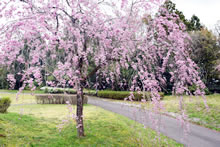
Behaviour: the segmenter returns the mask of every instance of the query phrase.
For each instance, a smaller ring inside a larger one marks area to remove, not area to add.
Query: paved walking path
[[[179,121],[173,118],[163,115],[153,114],[154,117],[160,117],[161,125],[160,131],[165,135],[177,141],[178,142],[190,147],[220,147],[220,132],[219,132],[206,128],[196,125],[190,123],[190,132],[187,138],[183,140],[184,136],[182,127],[180,125]],[[98,98],[89,96],[88,103],[105,109],[125,116],[142,124],[151,128],[153,128],[153,126],[148,116],[149,116],[149,111],[137,107],[133,107],[125,104],[113,102]]]

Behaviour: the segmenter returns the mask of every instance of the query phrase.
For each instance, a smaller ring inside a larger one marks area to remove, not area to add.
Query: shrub
[[[76,94],[77,93],[76,90],[72,89],[69,89],[64,91],[67,93],[70,94]]]
[[[194,83],[191,87],[190,85],[188,89],[189,89],[189,90],[192,94],[196,91],[197,87]]]
[[[130,96],[130,92],[128,91],[114,91],[104,90],[102,91],[98,91],[97,96],[99,97],[111,99],[123,100],[128,97]],[[134,96],[134,100],[137,101],[141,101],[144,97],[143,93],[134,92],[133,94]],[[150,100],[151,99],[151,95],[150,92],[145,92],[145,98],[146,100]],[[165,94],[161,92],[159,93],[161,98],[162,100],[164,96],[164,95]]]
[[[77,97],[76,95],[60,94],[36,94],[35,96],[37,104],[66,104],[66,103],[68,100],[70,104],[76,105],[77,103]],[[83,103],[86,104],[87,104],[88,100],[87,96],[84,96]]]
[[[194,93],[195,92],[197,88],[195,84],[191,86],[189,86],[189,90],[193,95]],[[205,88],[204,91],[206,95],[210,95],[211,93],[211,91],[207,88]]]
[[[44,91],[44,93],[60,94],[62,94],[66,92],[68,94],[76,94],[76,90],[72,89],[68,89],[58,88],[45,88]]]
[[[45,88],[44,93],[48,93],[48,88]]]
[[[95,90],[84,90],[84,94],[86,95],[93,96],[97,96],[97,94]]]
[[[206,95],[208,95],[212,94],[211,90],[210,92],[208,88],[205,88],[204,90]]]
[[[0,113],[6,113],[9,106],[10,106],[11,102],[10,98],[6,97],[2,97],[4,98],[0,98]]]

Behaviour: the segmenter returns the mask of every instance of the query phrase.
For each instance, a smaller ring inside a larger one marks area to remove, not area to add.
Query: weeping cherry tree
[[[171,79],[174,84],[173,93],[177,95],[186,94],[191,94],[187,87],[193,84],[197,84],[197,89],[194,94],[200,95],[203,94],[204,85],[198,76],[197,67],[193,61],[189,58],[187,40],[190,39],[185,30],[187,30],[182,22],[176,23],[178,18],[166,12],[166,9],[160,7],[159,11],[163,11],[163,15],[157,16],[150,13],[159,8],[161,2],[157,0],[131,0],[133,1],[121,0],[120,2],[112,0],[25,0],[2,0],[0,3],[1,22],[6,22],[0,24],[0,59],[2,64],[12,68],[15,62],[23,65],[25,69],[18,73],[12,73],[8,75],[8,80],[13,88],[15,81],[14,76],[17,74],[22,75],[23,86],[20,88],[19,93],[23,90],[25,86],[29,86],[34,91],[36,87],[36,83],[40,86],[44,78],[43,72],[54,77],[55,81],[48,81],[47,84],[51,86],[67,87],[68,86],[77,89],[77,101],[76,118],[78,134],[79,137],[84,136],[83,113],[83,88],[89,84],[88,79],[96,73],[101,73],[107,81],[115,81],[114,77],[120,76],[120,69],[130,69],[134,70],[130,87],[131,94],[128,99],[134,98],[132,92],[137,91],[147,91],[151,92],[152,101],[156,113],[161,107],[159,91],[161,91],[161,86],[167,84],[163,73],[168,72],[171,74]],[[48,64],[49,59],[52,64]]]

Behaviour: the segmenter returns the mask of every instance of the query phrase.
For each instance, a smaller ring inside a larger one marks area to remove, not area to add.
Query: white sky
[[[216,24],[219,19],[220,21],[220,0],[170,0],[176,4],[176,8],[181,11],[182,11],[184,15],[185,15],[187,19],[190,19],[193,14],[194,14],[199,17],[202,24],[203,24],[210,29],[214,29],[214,25]]]
[[[193,14],[194,14],[199,17],[202,24],[203,24],[210,29],[214,29],[214,25],[216,24],[219,19],[220,21],[220,0],[171,0],[176,4],[176,8],[181,11],[182,11],[184,15],[185,15],[187,19],[190,19]]]

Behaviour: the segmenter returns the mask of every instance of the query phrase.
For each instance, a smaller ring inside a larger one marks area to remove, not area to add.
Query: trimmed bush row
[[[68,94],[76,94],[77,93],[75,89],[71,89],[67,88],[66,89],[62,88],[58,88],[48,87],[43,87],[40,89],[44,91],[44,93],[59,94],[64,94],[64,92]],[[87,95],[95,96],[96,95],[96,91],[94,90],[84,90],[84,94]]]
[[[93,96],[97,96],[97,94],[95,90],[85,90],[83,91],[85,95]]]
[[[2,97],[4,98],[0,98],[0,113],[6,113],[9,106],[10,106],[11,102],[10,98],[8,97]]]
[[[75,95],[59,94],[36,94],[35,97],[38,105],[39,104],[66,104],[66,103],[68,100],[70,104],[76,105],[77,101],[77,96]],[[84,96],[84,100],[83,103],[86,104],[87,104],[88,100],[87,96]]]
[[[63,94],[64,92],[68,94],[76,94],[76,90],[72,89],[68,89],[58,88],[45,88],[44,91],[44,93],[60,94]]]
[[[95,90],[84,90],[84,93],[85,95],[96,96],[104,98],[112,99],[123,100],[131,95],[129,91],[118,91],[104,90],[96,92]],[[76,90],[74,89],[55,88],[49,87],[45,87],[41,89],[44,90],[44,93],[59,94],[63,94],[64,92],[68,94],[76,94]],[[136,101],[140,101],[144,98],[143,93],[134,92],[134,100]],[[150,92],[145,92],[145,99],[147,100],[151,100],[151,96]],[[159,93],[162,100],[164,96],[164,93],[160,92]]]
[[[98,91],[97,96],[99,97],[111,99],[124,100],[124,99],[129,97],[130,96],[130,92],[128,91],[114,91],[105,90],[101,91]],[[144,98],[143,93],[134,92],[133,95],[134,93],[134,100],[136,101],[140,101]],[[151,100],[151,96],[150,92],[145,92],[145,99],[147,100]],[[164,96],[164,95],[165,94],[161,92],[159,93],[161,98],[162,100]]]

